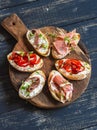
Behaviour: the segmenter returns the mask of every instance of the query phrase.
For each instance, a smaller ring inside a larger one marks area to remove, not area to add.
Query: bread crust
[[[54,48],[54,46],[52,50],[52,55],[54,59],[61,59],[65,57],[65,55],[61,55],[57,53],[57,52]],[[69,50],[68,53],[69,55]]]

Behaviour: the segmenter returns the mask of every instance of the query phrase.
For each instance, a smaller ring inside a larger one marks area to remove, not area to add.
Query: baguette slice
[[[19,96],[24,99],[30,99],[38,95],[42,90],[45,84],[46,78],[46,77],[43,71],[39,70],[38,70],[34,72],[22,83],[22,84],[19,89]]]
[[[87,76],[91,71],[91,67],[87,62],[75,59],[60,59],[62,60],[57,60],[55,64],[56,69],[64,76],[69,79],[74,80],[81,80],[86,78]]]
[[[34,29],[36,30],[28,30],[26,34],[26,37],[29,42],[37,52],[39,54],[45,57],[49,56],[50,54],[50,44],[48,40],[44,34],[38,29]]]
[[[68,33],[61,33],[61,35],[57,36],[53,43],[52,52],[52,56],[56,59],[61,59],[65,57],[67,55],[73,50],[75,46],[77,46],[78,43],[80,39],[80,34],[75,32],[77,31],[75,30],[72,31]]]
[[[43,61],[39,56],[32,52],[29,52],[27,53],[23,51],[16,51],[9,53],[7,56],[7,58],[11,66],[12,66],[17,70],[24,72],[32,72],[36,70],[41,68],[43,65]]]
[[[53,98],[62,103],[64,103],[71,100],[72,99],[73,85],[73,84],[66,80],[58,71],[54,70],[52,70],[49,75],[48,81],[48,85],[50,92],[53,97]]]

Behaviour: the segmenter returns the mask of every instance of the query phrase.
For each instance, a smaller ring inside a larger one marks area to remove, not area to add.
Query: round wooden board
[[[42,92],[40,94],[33,98],[29,100],[26,101],[28,101],[32,104],[41,108],[56,108],[65,106],[72,103],[74,101],[81,96],[81,95],[85,90],[87,88],[90,78],[90,73],[84,80],[78,81],[71,81],[70,79],[70,82],[72,82],[74,86],[73,96],[71,101],[69,102],[64,103],[64,104],[57,101],[52,97],[49,91],[47,83],[48,78],[49,74],[50,71],[55,69],[55,61],[52,57],[52,55],[50,55],[50,56],[46,58],[42,57],[44,61],[44,66],[40,69],[43,70],[46,75],[47,79],[46,78],[46,83],[44,87]],[[14,88],[18,91],[19,88],[22,83],[31,73],[20,72],[16,70],[12,67],[10,65],[9,70],[10,78]],[[23,35],[16,34],[13,34],[13,29],[12,32],[5,27],[5,23],[3,26],[17,39],[18,39],[18,43],[15,46],[13,50],[14,51],[19,51],[21,50],[26,51],[33,50],[33,51],[35,50],[31,47],[30,46],[25,36],[27,30],[25,27],[25,33],[24,31]],[[86,47],[80,41],[79,46],[76,50],[77,51],[73,51],[65,58],[77,58],[85,61],[89,63],[90,65],[90,59],[89,59]],[[47,37],[50,43],[52,43],[53,39],[49,34],[57,34],[61,31],[65,33],[66,31],[62,29],[55,27],[42,27],[44,28],[40,28],[40,29]]]
[[[42,57],[44,61],[44,67],[43,65],[42,69],[45,73],[47,78],[46,81],[46,85],[44,87],[43,91],[37,96],[30,100],[28,100],[28,101],[36,106],[44,108],[55,108],[64,106],[71,103],[72,102],[78,98],[85,90],[87,88],[90,77],[90,75],[88,75],[88,77],[83,80],[79,81],[69,81],[73,83],[74,87],[73,96],[71,101],[64,104],[63,104],[59,102],[54,99],[53,98],[50,93],[48,88],[47,81],[49,73],[51,70],[55,69],[54,63],[55,65],[55,60],[53,59],[51,55],[49,57],[45,58]],[[13,85],[18,92],[18,90],[19,88],[22,83],[22,81],[23,81],[31,74],[29,73],[20,72],[11,67],[10,67],[9,71],[11,80]],[[30,50],[28,48],[30,47],[26,47],[24,42],[19,42],[21,43],[17,43],[14,48],[14,51],[18,50],[22,50],[26,51]],[[70,57],[81,59],[86,61],[85,56],[82,57],[79,53],[79,55],[74,51],[73,51],[66,57],[72,58]],[[41,31],[47,35],[46,32],[47,29],[49,31],[47,31],[50,35],[50,33],[54,33],[57,28],[53,27],[43,27],[45,28],[41,28]],[[80,44],[79,42],[81,48],[82,46],[82,49],[86,49],[85,48],[85,47],[83,48],[81,41]],[[88,61],[86,62],[89,62],[89,60],[87,59]],[[85,50],[84,50],[85,52],[87,51]],[[27,44],[27,41],[26,42]]]

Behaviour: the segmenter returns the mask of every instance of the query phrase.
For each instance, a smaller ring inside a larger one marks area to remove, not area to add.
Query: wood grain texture
[[[1,0],[0,3],[0,9],[9,8],[16,6],[18,6],[24,4],[30,3],[35,1],[37,0],[22,0],[24,1],[20,0],[16,2],[16,0],[6,0],[8,1],[4,0]]]
[[[41,2],[36,1],[33,5],[33,1],[30,5],[29,3],[25,5],[26,4],[18,6],[17,6],[10,8],[5,9],[0,11],[0,19],[2,19],[10,14],[15,12],[23,19],[24,23],[27,21],[27,24],[26,24],[28,28],[31,27],[39,27],[49,25],[55,25],[61,22],[61,23],[65,23],[65,25],[70,24],[76,22],[84,21],[90,19],[97,17],[97,12],[96,14],[97,8],[97,4],[96,0],[93,0],[93,2],[90,0],[82,0],[78,1],[74,0],[65,0],[59,1],[61,0],[53,1],[49,1],[49,3],[48,0],[44,2],[40,1]],[[32,26],[29,26],[29,24],[32,24]],[[26,20],[23,18],[26,17]],[[46,3],[47,1],[47,5]],[[68,9],[69,7],[69,11]],[[44,19],[45,17],[45,21]],[[43,4],[44,3],[46,4]]]
[[[6,59],[6,55],[11,51],[14,46],[16,42],[0,25],[0,130],[9,130],[7,129],[14,130],[20,129],[29,130],[50,130],[48,129],[55,130],[96,130],[97,128],[97,68],[96,70],[97,62],[97,1],[95,0],[45,0],[33,2],[22,4],[18,4],[21,0],[15,2],[13,0],[10,0],[10,3],[6,2],[2,4],[5,0],[1,0],[0,3],[2,10],[0,10],[0,22],[6,17],[12,13],[17,13],[22,19],[28,28],[39,27],[49,25],[47,24],[61,27],[67,30],[71,30],[77,27],[77,31],[81,34],[81,38],[85,45],[88,49],[90,54],[92,65],[92,75],[90,83],[87,90],[85,92],[79,99],[68,107],[54,110],[44,110],[38,109],[29,104],[19,98],[16,92],[12,89],[12,85],[8,76],[8,63]],[[60,8],[62,4],[62,9]]]

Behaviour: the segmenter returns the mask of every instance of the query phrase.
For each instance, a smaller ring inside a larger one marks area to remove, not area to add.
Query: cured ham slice
[[[31,82],[31,84],[28,88],[28,90],[27,88],[28,92],[32,92],[39,84],[40,83],[40,79],[37,77],[31,77],[33,78],[28,78],[30,79],[26,81],[29,82]]]
[[[73,88],[73,84],[66,80],[58,71],[54,70],[52,71],[51,71],[49,75],[48,82],[49,89],[53,97],[57,100],[63,103],[64,103],[71,100],[72,96]]]
[[[67,50],[69,49],[67,45],[65,44],[63,40],[58,40],[53,43],[53,44],[55,48],[58,53],[58,54],[62,55],[66,55],[69,51]]]
[[[63,83],[67,80],[65,79],[61,76],[59,75],[55,75],[54,79],[53,77],[53,82],[58,86],[63,85],[61,84],[65,84]]]
[[[75,45],[76,47],[80,39],[80,34],[75,32],[77,31],[76,30],[72,30],[74,31],[68,33],[62,34],[56,37],[54,42],[53,43],[52,55],[55,59],[59,59],[63,58],[68,54],[70,53],[70,50],[71,52],[73,48],[74,50]]]

